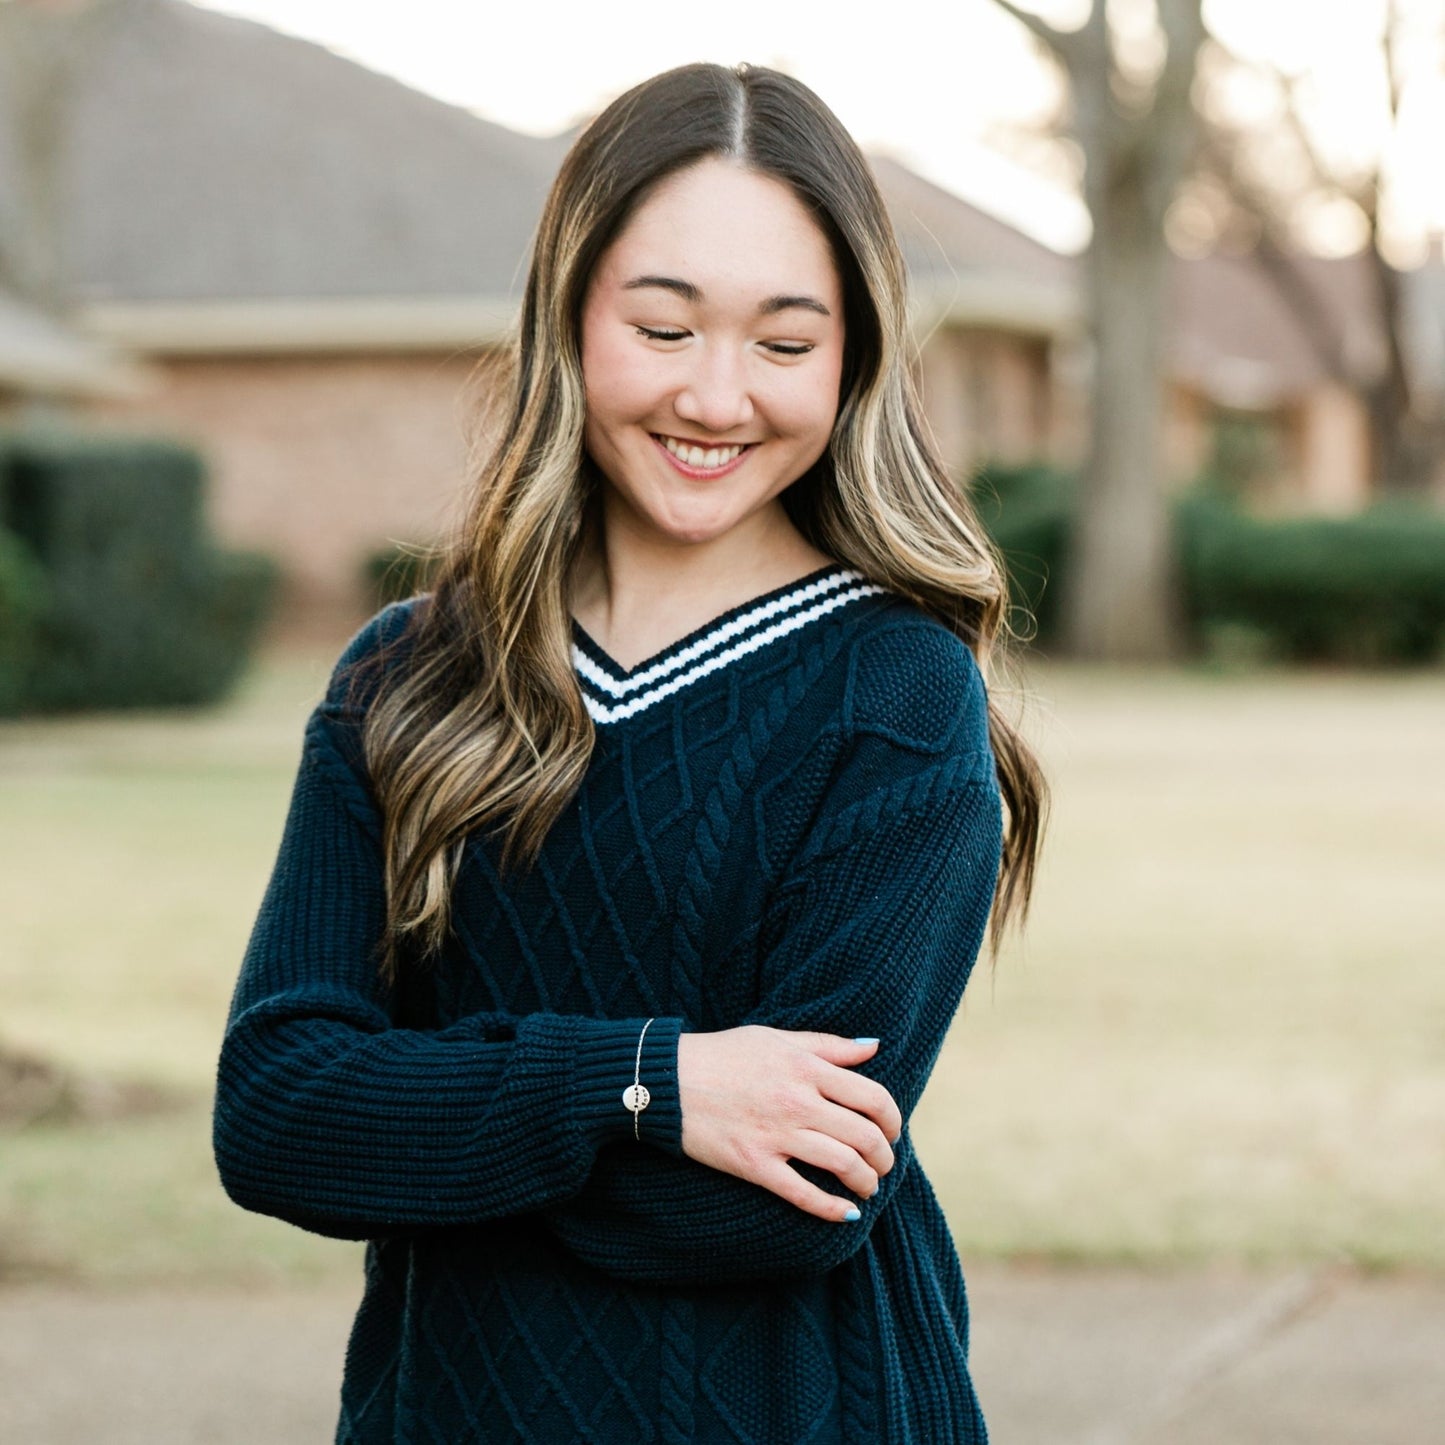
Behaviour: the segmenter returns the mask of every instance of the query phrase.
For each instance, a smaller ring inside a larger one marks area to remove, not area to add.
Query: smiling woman
[[[995,708],[985,680],[1008,613],[1003,573],[968,504],[929,448],[911,387],[902,260],[867,162],[828,109],[802,84],[766,68],[695,65],[668,72],[622,96],[584,131],[563,163],[540,222],[495,438],[475,479],[473,507],[432,593],[382,611],[351,643],[311,721],[280,854],[241,969],[218,1071],[214,1144],[223,1182],[238,1203],[317,1231],[369,1240],[366,1287],[349,1346],[337,1440],[537,1442],[981,1442],[987,1435],[967,1367],[969,1315],[957,1256],[907,1128],[993,916],[993,938],[1026,907],[1041,834],[1043,785],[1033,758]]]

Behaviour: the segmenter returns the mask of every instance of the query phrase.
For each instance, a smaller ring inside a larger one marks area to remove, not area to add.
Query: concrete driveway
[[[1445,1434],[1445,1278],[1373,1277],[1332,1269],[1260,1274],[1233,1270],[1163,1272],[967,1266],[974,1320],[973,1369],[996,1445],[1397,1445],[1439,1445]],[[0,1440],[26,1445],[302,1445],[331,1441],[343,1349],[358,1290],[273,1293],[159,1290],[117,1294],[46,1285],[0,1289]]]

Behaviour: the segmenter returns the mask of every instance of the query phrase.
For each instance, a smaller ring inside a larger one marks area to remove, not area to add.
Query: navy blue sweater
[[[968,1312],[957,1254],[906,1127],[893,1166],[855,1224],[827,1222],[683,1154],[676,1067],[678,1033],[754,1023],[882,1039],[861,1071],[883,1083],[908,1119],[921,1094],[980,947],[999,867],[1001,814],[982,678],[966,646],[910,604],[836,565],[735,609],[629,671],[574,627],[574,664],[598,738],[582,787],[548,835],[538,864],[503,883],[490,839],[469,839],[454,892],[454,937],[435,966],[396,992],[379,983],[374,953],[384,917],[379,815],[360,756],[352,664],[403,638],[414,601],[382,611],[351,642],[311,719],[280,851],[241,969],[219,1065],[213,1139],[223,1184],[238,1204],[325,1234],[368,1240],[365,1289],[347,1349],[338,1442],[601,1442],[942,1445],[987,1439],[967,1368]],[[640,1074],[652,1100],[636,1121],[623,1102],[647,1019]],[[812,1181],[845,1196],[837,1177],[797,1163]]]

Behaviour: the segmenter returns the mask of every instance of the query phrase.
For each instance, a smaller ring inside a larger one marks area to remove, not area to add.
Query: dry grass
[[[76,1125],[38,1125],[0,1139],[0,1278],[55,1274],[104,1281],[354,1275],[357,1250],[236,1209],[221,1192],[209,1151],[209,1098],[231,987],[279,838],[305,717],[326,682],[325,657],[276,658],[252,674],[239,698],[223,709],[190,715],[121,715],[0,726],[0,917],[5,921],[0,963],[0,1043],[42,1054],[74,1074],[152,1081],[188,1096],[190,1105],[157,1115]]]
[[[1438,905],[1445,843],[1445,676],[1135,674],[1042,668],[1027,725],[1055,785],[1054,818],[1027,942],[980,969],[914,1126],[919,1149],[964,1253],[1157,1260],[1229,1255],[1254,1260],[1342,1255],[1374,1263],[1445,1267],[1445,983],[1445,910]],[[325,678],[324,658],[271,660],[229,708],[192,718],[134,716],[0,727],[0,1038],[80,1070],[188,1090],[193,1105],[153,1117],[34,1127],[0,1139],[0,1271],[113,1279],[321,1275],[355,1270],[355,1249],[243,1214],[223,1199],[210,1164],[207,1099],[230,987],[278,840],[304,716]]]
[[[1343,1255],[1372,1263],[1445,1265],[1445,980],[1445,908],[1440,907],[1445,835],[1445,677],[1122,675],[1054,669],[1044,673],[1032,729],[1055,786],[1055,814],[1028,939],[977,975],[918,1120],[919,1149],[966,1251],[1153,1260],[1225,1255],[1255,1259]]]

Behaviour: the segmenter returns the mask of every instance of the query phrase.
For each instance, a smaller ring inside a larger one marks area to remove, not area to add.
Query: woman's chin
[[[655,520],[654,529],[660,539],[679,547],[698,547],[724,541],[738,531],[740,520],[732,516],[704,515],[691,514]]]

